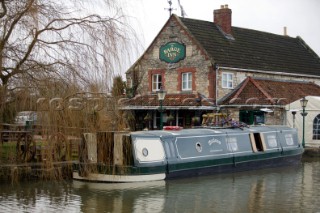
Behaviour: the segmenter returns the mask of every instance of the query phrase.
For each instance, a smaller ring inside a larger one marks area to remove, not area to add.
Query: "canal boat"
[[[164,180],[174,178],[196,176],[249,170],[283,166],[299,165],[304,150],[301,144],[299,143],[296,129],[283,126],[250,126],[252,127],[232,128],[219,128],[203,127],[188,129],[184,129],[177,127],[164,127],[164,130],[160,130],[129,132],[102,132],[95,134],[84,134],[80,147],[79,162],[73,165],[73,178],[79,180],[101,182],[134,182]]]

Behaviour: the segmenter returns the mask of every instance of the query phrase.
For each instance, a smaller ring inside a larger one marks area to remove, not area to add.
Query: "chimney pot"
[[[226,3],[224,8],[228,8],[228,3],[227,5]]]
[[[224,5],[220,5],[222,6],[219,8],[224,9]]]
[[[284,30],[284,36],[287,36],[287,27],[285,25]]]

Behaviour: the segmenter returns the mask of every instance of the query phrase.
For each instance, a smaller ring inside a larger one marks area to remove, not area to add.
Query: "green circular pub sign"
[[[159,57],[161,61],[164,61],[168,63],[176,63],[185,58],[186,54],[186,47],[184,44],[177,42],[169,42],[160,47],[160,55]]]

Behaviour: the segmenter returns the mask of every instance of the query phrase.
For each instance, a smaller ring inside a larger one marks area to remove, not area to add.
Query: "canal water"
[[[299,166],[291,168],[280,168],[229,174],[172,180],[130,184],[110,184],[81,182],[77,181],[41,182],[25,182],[14,185],[7,183],[0,183],[0,212],[30,212],[35,213],[56,212],[86,212],[90,213],[95,212],[149,212],[153,213],[160,212],[263,212],[320,212],[320,161],[304,160]]]

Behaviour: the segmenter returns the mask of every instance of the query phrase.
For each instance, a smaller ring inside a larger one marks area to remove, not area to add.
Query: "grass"
[[[0,150],[0,163],[14,163],[12,162],[15,157],[16,153],[16,143],[12,142],[5,142],[1,145]]]
[[[12,164],[17,163],[17,158],[16,160],[17,152],[16,150],[17,142],[13,141],[8,141],[10,142],[5,142],[1,145],[0,146],[0,164]],[[48,159],[44,156],[47,154],[46,152],[52,153],[53,155],[58,154],[54,152],[54,147],[49,145],[49,141],[45,140],[38,140],[35,142],[36,146],[36,152],[35,159],[32,161],[38,162],[42,162],[43,159]],[[65,160],[71,160],[73,161],[78,160],[78,147],[77,141],[73,140],[75,141],[70,142],[74,144],[70,144],[66,146],[62,152],[68,152],[67,156]],[[63,161],[63,159],[53,159],[51,160]]]

